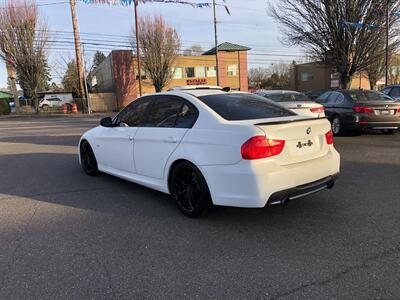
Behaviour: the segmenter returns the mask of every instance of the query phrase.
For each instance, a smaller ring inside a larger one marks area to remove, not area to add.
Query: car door
[[[197,110],[192,104],[178,96],[168,95],[156,95],[147,111],[135,137],[134,148],[134,158],[137,174],[144,176],[160,179],[164,178],[164,169],[169,157],[177,147],[186,133],[193,125],[197,116]]]
[[[99,164],[117,171],[132,173],[136,172],[134,161],[134,139],[141,121],[144,113],[151,101],[151,97],[144,97],[135,101],[130,104],[113,119],[114,127],[102,127],[96,139],[95,153]]]
[[[58,98],[51,98],[49,99],[50,101],[50,107],[60,107],[61,105],[61,100]]]

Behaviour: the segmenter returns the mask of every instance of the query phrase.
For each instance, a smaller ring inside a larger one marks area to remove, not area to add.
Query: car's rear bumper
[[[329,189],[333,188],[334,184],[337,179],[339,174],[335,174],[316,181],[289,189],[282,191],[277,192],[272,195],[268,200],[267,205],[283,204],[289,201],[301,198],[315,193],[321,191],[325,189]]]
[[[373,115],[373,116],[362,114],[358,114],[354,115],[352,120],[345,125],[349,129],[395,129],[400,128],[400,116],[397,112],[395,115],[389,116],[377,116]]]
[[[267,203],[272,203],[271,197],[277,198],[276,194],[281,192],[285,194],[289,193],[292,197],[305,195],[296,194],[296,190],[300,190],[304,187],[312,187],[313,184],[327,178],[334,178],[340,172],[340,156],[334,148],[331,146],[327,154],[319,158],[299,163],[284,166],[279,164],[273,158],[253,161],[249,161],[243,160],[237,164],[233,165],[209,166],[201,166],[200,168],[208,184],[214,205],[256,208],[266,207]],[[328,183],[325,187],[329,187]]]

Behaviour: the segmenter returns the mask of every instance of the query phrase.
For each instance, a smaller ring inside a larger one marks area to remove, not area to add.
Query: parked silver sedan
[[[297,114],[316,118],[325,117],[324,106],[318,103],[312,101],[304,94],[295,91],[279,90],[258,90],[256,94],[278,103],[283,106],[291,110]]]

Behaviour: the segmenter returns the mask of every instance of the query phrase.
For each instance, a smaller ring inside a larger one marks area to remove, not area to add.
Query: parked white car
[[[304,94],[295,91],[279,90],[260,90],[255,93],[269,99],[291,110],[300,115],[319,118],[325,117],[325,111],[324,106],[318,103],[312,101]]]
[[[79,144],[80,162],[87,175],[96,175],[100,171],[173,195],[179,209],[185,214],[191,217],[198,217],[210,204],[226,206],[261,208],[267,205],[287,202],[333,186],[340,167],[340,157],[333,145],[333,137],[328,120],[299,116],[287,109],[261,97],[250,93],[228,92],[203,88],[148,95],[140,98],[130,104],[112,119],[108,117],[101,120],[101,125],[84,133]]]
[[[74,103],[73,96],[71,93],[61,93],[59,94],[53,94],[45,95],[43,99],[39,101],[39,106],[42,110],[47,111],[51,108],[62,107],[64,104],[71,105]],[[71,107],[68,108],[71,109]]]

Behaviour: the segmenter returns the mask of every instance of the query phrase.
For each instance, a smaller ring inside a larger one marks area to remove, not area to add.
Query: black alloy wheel
[[[99,173],[96,159],[92,149],[90,145],[87,141],[83,141],[81,144],[80,149],[80,154],[81,164],[83,169],[86,174],[90,176],[94,176],[98,174]]]
[[[344,131],[342,122],[339,116],[337,116],[337,115],[333,117],[331,125],[332,131],[335,136],[342,135],[344,134]]]
[[[212,203],[210,193],[206,182],[202,174],[195,166],[188,162],[182,162],[175,166],[171,172],[170,181],[170,187],[171,193],[175,199],[178,209],[187,216],[192,218],[199,217],[206,209],[210,207]]]

